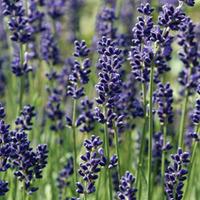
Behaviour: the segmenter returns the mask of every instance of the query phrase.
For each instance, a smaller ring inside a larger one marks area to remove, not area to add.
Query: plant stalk
[[[75,125],[76,119],[76,107],[77,101],[75,98],[73,101],[73,109],[72,122],[72,126],[73,142],[73,153],[74,157],[73,161],[74,173],[74,187],[76,187],[75,184],[76,186],[76,182],[78,182],[77,173],[77,148],[76,133],[76,129]]]
[[[151,186],[151,182],[152,166],[152,144],[153,128],[153,86],[154,70],[154,66],[152,63],[150,74],[150,84],[149,101],[149,129],[148,152],[148,177],[147,181],[148,185],[148,193],[147,191],[148,200],[150,200],[152,199]]]
[[[108,162],[110,161],[110,157],[109,144],[109,137],[107,124],[105,122],[104,127],[104,139],[106,154]],[[109,170],[108,166],[107,164],[106,170],[105,177],[106,175],[105,180],[108,178],[108,182],[109,186],[108,188],[109,192],[109,198],[110,200],[114,199],[111,197],[113,197],[112,190],[112,183],[110,169]],[[107,112],[106,109],[106,108],[104,109],[105,111],[105,117]]]
[[[181,114],[181,118],[180,129],[179,134],[178,147],[181,147],[183,150],[183,141],[184,133],[185,125],[187,110],[188,99],[189,97],[188,92],[187,90],[183,105]]]

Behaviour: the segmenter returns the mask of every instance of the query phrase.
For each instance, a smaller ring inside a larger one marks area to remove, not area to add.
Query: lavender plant
[[[198,170],[200,162],[199,157],[200,125],[200,75],[199,2],[192,0],[162,1],[109,0],[102,1],[68,0],[0,0],[0,188],[0,198],[8,200],[57,200],[94,200],[135,199],[161,200],[198,200],[200,195],[199,175]]]

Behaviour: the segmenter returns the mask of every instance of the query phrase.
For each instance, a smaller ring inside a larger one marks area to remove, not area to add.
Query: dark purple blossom
[[[4,15],[8,15],[9,17],[9,21],[8,23],[10,31],[12,32],[11,39],[12,40],[16,42],[22,43],[27,43],[30,41],[31,41],[33,30],[29,23],[28,24],[28,19],[25,14],[25,10],[24,10],[22,1],[20,0],[14,1],[16,2],[11,2],[7,0],[3,0],[2,5],[4,9],[3,10]]]
[[[47,6],[49,17],[50,15],[52,19],[56,20],[62,17],[65,13],[65,2],[67,1],[63,0],[58,0],[56,1],[52,0],[48,0],[46,6]]]
[[[41,56],[46,62],[52,64],[50,65],[54,65],[60,63],[61,59],[60,58],[60,54],[56,41],[49,28],[46,28],[46,30],[42,32],[40,46],[41,44],[40,48]]]
[[[195,4],[195,0],[179,0],[181,1],[188,5],[189,6],[194,6]]]
[[[14,52],[13,59],[11,65],[12,71],[15,75],[19,77],[20,76],[22,76],[29,73],[31,70],[32,72],[32,66],[29,65],[29,59],[30,61],[29,54],[28,52],[23,53],[25,54],[21,56],[20,55],[20,51],[22,51],[18,48],[20,47],[15,46],[14,48]]]
[[[0,165],[0,169],[1,173],[2,171],[4,172],[10,167],[9,158],[11,150],[11,134],[9,129],[10,127],[10,125],[6,124],[2,118],[0,121],[0,157],[1,161]]]
[[[0,196],[4,196],[6,192],[10,191],[9,190],[8,186],[8,182],[7,182],[0,180]]]
[[[80,115],[78,117],[76,121],[76,126],[81,128],[79,130],[82,132],[87,132],[85,133],[91,132],[94,128],[95,122],[95,118],[93,108],[93,102],[91,101],[87,98],[85,98],[85,99],[81,101]]]
[[[101,146],[103,143],[103,141],[98,137],[93,135],[91,138],[92,139],[86,139],[84,142],[84,147],[86,148],[86,152],[85,154],[81,156],[82,163],[80,165],[79,174],[83,179],[86,184],[85,188],[81,182],[78,182],[76,183],[77,187],[77,192],[80,193],[91,193],[95,192],[96,188],[95,187],[95,182],[98,177],[98,173],[100,172],[101,168],[102,167],[106,165],[106,159],[104,155],[104,152]]]
[[[44,21],[44,13],[40,11],[39,12],[38,6],[38,2],[35,0],[29,0],[30,4],[29,5],[29,11],[28,20],[32,27],[33,31],[34,34],[39,33],[45,30]]]
[[[151,15],[153,11],[149,4],[145,4],[138,8],[139,12],[143,14],[143,16],[138,17],[138,21],[134,27],[132,31],[133,31],[133,45],[129,53],[129,57],[130,63],[132,67],[132,72],[136,80],[142,82],[148,82],[149,80],[149,76],[151,63],[153,60],[153,52],[150,41],[151,33],[153,29],[154,24],[153,23],[153,19]]]
[[[127,200],[125,199],[132,200],[136,200],[136,195],[137,189],[133,186],[135,181],[135,177],[128,171],[126,171],[125,175],[120,179],[119,192],[117,194],[118,199],[121,200]]]
[[[192,114],[192,120],[193,124],[198,125],[200,124],[200,99],[197,99],[196,102],[195,108]]]
[[[156,90],[154,94],[155,100],[158,105],[158,107],[156,111],[158,115],[161,124],[162,123],[172,123],[173,121],[173,109],[172,105],[173,101],[173,90],[171,88],[169,83],[166,83],[165,85],[161,83],[158,84],[158,89]]]
[[[96,84],[96,89],[98,93],[98,98],[97,96],[96,101],[98,104],[106,107],[107,111],[106,113],[102,113],[101,109],[96,108],[96,116],[98,121],[102,123],[107,123],[109,128],[113,128],[114,122],[116,122],[119,117],[121,118],[121,115],[118,115],[116,110],[114,109],[116,108],[120,98],[122,83],[120,75],[120,71],[122,58],[121,59],[122,54],[121,49],[117,48],[116,43],[112,41],[112,40],[105,37],[101,37],[103,38],[99,41],[98,52],[100,55],[99,62],[98,66],[100,71],[99,74],[99,81],[97,85]]]
[[[114,39],[116,38],[116,30],[113,25],[115,20],[116,20],[115,12],[114,8],[105,7],[104,6],[97,16],[96,25],[96,31],[99,39],[100,38],[103,36],[105,36]]]
[[[88,54],[89,54],[89,50],[86,45],[85,41],[81,40],[83,41],[75,41],[74,44],[75,49],[74,54],[75,57],[77,57],[77,61],[76,59],[72,68],[71,74],[69,76],[69,84],[67,88],[68,89],[67,94],[68,95],[73,97],[71,98],[77,99],[82,98],[80,97],[84,96],[84,89],[83,85],[88,83],[89,79],[90,69],[91,63],[89,58],[87,58]],[[82,60],[82,62],[78,61],[78,58]]]
[[[16,126],[21,130],[25,130],[24,131],[28,130],[28,131],[32,129],[32,125],[33,125],[32,119],[36,116],[35,108],[34,107],[30,105],[26,105],[25,107],[24,105],[22,112],[21,110],[20,116],[18,116],[15,122]]]
[[[196,41],[195,34],[195,26],[190,18],[186,18],[183,25],[182,25],[180,34],[178,35],[179,41],[179,45],[181,46],[181,50],[179,54],[180,58],[183,63],[184,67],[183,68],[179,75],[178,81],[182,86],[183,87],[181,93],[182,95],[186,89],[189,95],[190,95],[194,93],[197,89],[199,82],[200,74],[199,59],[198,61],[199,56],[198,49],[198,42]]]
[[[33,185],[34,180],[42,178],[42,172],[45,167],[47,163],[47,159],[48,155],[47,145],[42,144],[37,146],[36,150],[34,151],[32,147],[30,146],[30,142],[27,137],[27,134],[24,132],[13,131],[12,135],[11,151],[10,156],[10,160],[12,167],[14,170],[14,174],[18,179],[20,181],[24,183],[26,191],[31,194],[31,193],[35,192],[38,188]]]
[[[68,0],[67,2],[66,0],[66,4],[67,20],[67,31],[68,33],[67,38],[70,42],[74,42],[77,38],[78,40],[78,35],[80,28],[80,13],[84,5],[85,1],[86,0]]]
[[[110,169],[116,167],[118,164],[118,159],[117,155],[113,155],[110,159],[108,167]]]
[[[5,112],[4,105],[3,107],[2,103],[0,103],[0,119],[3,119],[5,116],[6,115]]]
[[[49,96],[47,104],[45,109],[47,114],[47,115],[52,122],[50,126],[50,129],[56,132],[64,129],[63,116],[64,118],[64,112],[61,108],[62,98],[62,91],[56,88],[51,89],[48,90],[49,94]]]
[[[176,154],[171,155],[172,161],[173,163],[169,166],[168,167],[165,173],[165,191],[168,199],[174,199],[181,200],[183,196],[183,192],[182,190],[184,186],[184,182],[187,178],[188,170],[187,171],[187,166],[190,161],[189,160],[190,154],[187,152],[183,152],[182,149],[179,148]]]
[[[70,185],[70,181],[69,179],[70,177],[73,173],[73,159],[71,156],[67,161],[67,163],[64,168],[60,171],[57,179],[59,192],[59,199],[62,200],[64,191],[65,187],[66,188]]]
[[[172,30],[179,30],[180,28],[181,23],[183,22],[185,18],[185,13],[179,8],[181,7],[177,7],[175,8],[174,6],[167,4],[162,7],[162,11],[160,15],[159,14],[158,24],[163,27],[167,27],[171,29]]]

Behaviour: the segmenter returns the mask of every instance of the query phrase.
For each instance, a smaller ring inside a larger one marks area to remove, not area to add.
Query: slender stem
[[[131,168],[132,162],[132,130],[131,130],[126,133],[128,134],[127,138],[128,142],[127,140],[128,146],[128,163],[126,164],[128,164],[127,167],[128,168],[132,169]]]
[[[98,181],[96,193],[95,197],[97,197],[94,199],[98,200],[99,198],[99,192],[101,183],[102,171],[100,171],[100,173]]]
[[[23,183],[22,188],[22,200],[26,200],[26,196],[25,183]]]
[[[198,146],[198,141],[194,141],[193,144],[192,151],[191,155],[192,154],[189,167],[188,172],[188,176],[186,184],[185,192],[183,194],[183,200],[186,198],[188,191],[188,190],[190,187],[192,178],[191,174],[193,170],[193,168],[195,164],[196,158],[196,154]],[[196,132],[197,134],[199,130],[199,126],[197,126],[196,128]]]
[[[117,155],[118,159],[118,176],[120,177],[118,177],[120,181],[120,178],[122,174],[120,173],[122,173],[121,168],[120,152],[119,142],[118,137],[118,132],[116,127],[114,127],[115,142]]]
[[[164,192],[164,181],[165,167],[165,159],[166,153],[164,149],[162,152],[161,170],[161,175],[163,190]],[[167,130],[167,120],[166,118],[163,126],[163,146],[167,145],[166,144]],[[165,199],[165,197],[163,194],[163,199]]]
[[[84,196],[84,200],[87,200],[87,193],[85,191]]]
[[[109,162],[110,158],[109,143],[109,137],[107,124],[105,122],[104,127],[104,137],[105,141],[103,142],[105,142],[105,146],[106,154],[108,162]],[[112,183],[110,169],[109,169],[107,164],[106,171],[108,173],[105,173],[106,179],[108,178],[109,185],[108,190],[109,188],[109,199],[112,200],[112,195],[113,197],[112,192]],[[107,112],[105,107],[105,112],[104,112],[106,116],[106,114]]]
[[[151,186],[151,180],[152,164],[152,144],[153,128],[153,86],[154,70],[154,66],[153,63],[151,67],[150,78],[150,84],[149,101],[149,130],[148,147],[148,194],[148,200],[150,200],[152,199]]]
[[[19,97],[19,106],[18,113],[21,111],[23,103],[24,88],[24,79],[23,74],[20,78],[20,82]],[[23,44],[20,44],[20,65],[23,66],[24,58],[24,49]]]
[[[117,13],[117,17],[121,18],[120,17],[120,14],[122,13],[120,13],[123,5],[123,1],[122,0],[118,0],[117,3],[116,7]]]
[[[182,148],[183,148],[184,144],[183,146],[183,140],[185,125],[185,123],[187,111],[188,97],[189,99],[188,91],[186,91],[186,95],[184,101],[181,114],[181,118],[180,129],[179,135],[178,146]]]
[[[142,184],[140,184],[140,171],[142,166],[144,155],[144,150],[146,134],[146,124],[147,120],[146,111],[146,103],[147,105],[146,98],[146,87],[145,83],[142,84],[143,94],[143,103],[144,109],[143,107],[144,111],[144,121],[142,133],[141,143],[139,155],[139,159],[137,167],[136,178],[136,186],[138,189],[138,191],[141,191],[141,188]],[[139,195],[138,199],[140,199],[140,196],[141,192],[138,192],[138,197]]]
[[[73,140],[73,151],[74,157],[73,161],[74,173],[74,182],[76,183],[78,181],[77,174],[77,149],[76,134],[76,129],[75,125],[76,117],[76,105],[77,101],[75,98],[73,101],[73,109],[72,124]],[[77,184],[74,184],[74,188],[75,186]]]

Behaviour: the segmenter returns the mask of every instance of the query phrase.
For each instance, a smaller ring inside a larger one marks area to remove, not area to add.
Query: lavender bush
[[[0,0],[0,200],[115,200],[200,200],[200,176],[198,172],[200,164],[199,154],[200,128],[200,57],[199,16],[200,2],[192,0],[163,1],[109,0]]]

